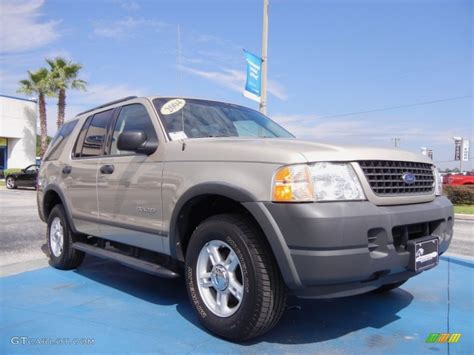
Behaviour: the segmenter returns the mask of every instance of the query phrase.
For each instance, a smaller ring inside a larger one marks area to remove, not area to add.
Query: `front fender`
[[[180,251],[180,244],[178,226],[179,216],[187,202],[196,197],[211,194],[226,197],[240,203],[253,217],[263,232],[271,248],[276,260],[283,278],[288,287],[293,288],[297,288],[301,287],[301,283],[291,257],[290,251],[278,226],[269,212],[265,207],[263,203],[257,201],[257,199],[249,192],[240,187],[220,182],[214,183],[204,183],[196,185],[185,192],[179,199],[175,206],[170,222],[169,240],[171,257],[183,261],[183,256]]]
[[[179,239],[178,226],[178,219],[186,203],[196,197],[206,195],[219,195],[233,200],[239,202],[247,202],[256,201],[256,198],[249,192],[237,186],[220,182],[203,183],[195,185],[190,188],[182,194],[176,203],[170,219],[169,236],[170,250],[171,256],[178,259],[182,259],[178,252]]]

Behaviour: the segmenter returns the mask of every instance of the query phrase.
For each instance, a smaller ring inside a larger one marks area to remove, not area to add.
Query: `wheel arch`
[[[237,212],[243,213],[252,220],[259,229],[264,237],[264,242],[268,245],[287,286],[294,288],[302,287],[298,276],[288,247],[277,225],[270,214],[256,198],[249,192],[239,187],[221,183],[206,183],[193,186],[181,196],[176,204],[170,221],[169,238],[171,256],[179,261],[184,261],[187,245],[194,230],[201,221],[213,215],[222,213]],[[216,213],[206,214],[203,207],[208,206],[209,201],[226,204],[223,209],[221,204]],[[192,221],[190,217],[193,209],[202,213],[199,217]]]
[[[76,233],[77,231],[74,225],[71,213],[66,202],[66,198],[58,186],[49,186],[43,193],[42,206],[42,212],[45,222],[47,222],[49,215],[54,207],[58,204],[62,204],[66,213],[67,218],[72,231]]]
[[[242,204],[242,202],[254,201],[255,197],[250,193],[242,188],[223,183],[204,183],[193,186],[180,196],[175,206],[170,220],[169,239],[171,256],[183,262],[184,260],[187,239],[196,226],[195,224],[210,216],[209,211],[205,211],[203,207],[209,207],[208,203],[219,203],[222,208],[221,213],[239,210],[239,212],[243,212],[247,211]],[[199,212],[199,216],[190,221],[191,214],[196,211]]]

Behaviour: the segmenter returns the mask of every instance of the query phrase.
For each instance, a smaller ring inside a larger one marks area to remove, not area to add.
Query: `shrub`
[[[450,199],[453,204],[474,204],[474,185],[454,186],[448,186],[444,185],[443,188],[444,195],[446,195],[448,199]]]
[[[2,176],[2,177],[6,178],[9,174],[21,172],[21,169],[19,168],[13,168],[9,169],[6,169],[2,171],[0,171],[0,173]]]

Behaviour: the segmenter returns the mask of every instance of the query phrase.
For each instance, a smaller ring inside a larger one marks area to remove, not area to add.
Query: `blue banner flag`
[[[244,92],[244,96],[256,101],[259,102],[261,101],[261,72],[262,60],[261,58],[250,53],[245,50],[244,49],[244,53],[247,64],[247,74],[245,88]]]

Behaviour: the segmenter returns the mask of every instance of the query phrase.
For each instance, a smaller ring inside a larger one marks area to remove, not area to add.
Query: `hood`
[[[285,164],[290,164],[323,161],[347,161],[370,160],[388,160],[433,163],[428,157],[418,154],[397,149],[327,144],[288,138],[258,138],[254,139],[248,138],[200,138],[198,139],[186,139],[184,149],[181,141],[168,142],[166,160],[216,161],[226,161],[253,162]]]

